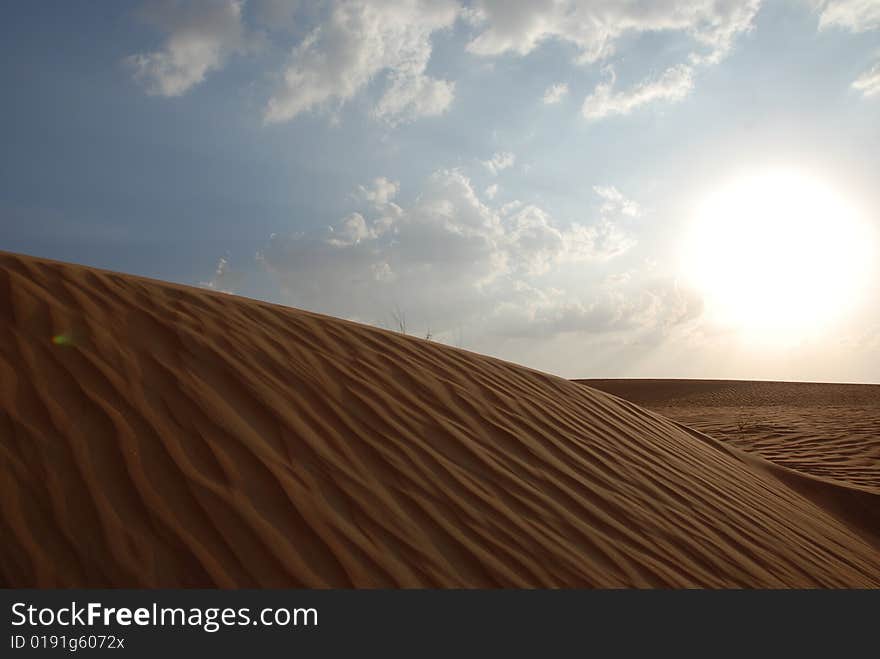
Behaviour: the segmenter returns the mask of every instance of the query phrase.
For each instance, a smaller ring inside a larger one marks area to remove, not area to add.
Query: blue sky
[[[1,69],[7,92],[0,108],[3,154],[0,164],[0,248],[228,291],[390,327],[397,309],[406,315],[408,331],[568,376],[742,377],[880,382],[880,323],[873,280],[840,283],[859,291],[854,304],[827,322],[805,315],[803,326],[758,341],[738,323],[712,316],[713,294],[682,274],[680,248],[698,200],[737,177],[774,168],[797,170],[858,210],[860,221],[880,227],[880,2],[873,0],[549,2],[302,2],[214,0],[197,2],[9,3],[4,8]],[[840,220],[832,212],[819,230],[833,232]],[[839,268],[839,254],[815,267]]]

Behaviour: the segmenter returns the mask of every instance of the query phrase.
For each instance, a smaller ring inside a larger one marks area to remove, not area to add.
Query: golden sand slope
[[[612,396],[516,365],[361,325],[232,296],[26,257],[0,254],[0,575],[3,585],[18,586],[782,586],[880,586],[880,552],[860,526],[790,482],[798,477]]]
[[[627,399],[736,446],[797,471],[880,494],[880,385],[708,380],[584,380],[580,382]]]

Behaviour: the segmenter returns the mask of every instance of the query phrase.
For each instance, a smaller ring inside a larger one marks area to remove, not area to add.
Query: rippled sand
[[[245,298],[0,252],[0,580],[4,586],[255,587],[507,587],[879,586],[880,558],[870,510],[878,510],[871,468],[855,468],[843,479],[831,449],[819,442],[809,462],[832,470],[802,469],[759,446],[711,437],[595,389],[499,360],[374,328]]]

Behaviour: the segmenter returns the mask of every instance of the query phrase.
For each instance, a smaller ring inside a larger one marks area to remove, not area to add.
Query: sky
[[[880,0],[472,0],[329,0],[318,2],[267,0],[148,0],[141,2],[20,2],[3,4],[0,69],[5,90],[0,110],[0,249],[216,289],[398,330],[569,377],[681,377],[880,382],[880,185]]]

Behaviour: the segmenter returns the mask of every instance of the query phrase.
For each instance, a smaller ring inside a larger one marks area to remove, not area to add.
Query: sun
[[[765,337],[803,338],[817,332],[852,309],[864,294],[871,275],[873,238],[854,206],[821,181],[791,170],[777,169],[741,177],[720,186],[698,203],[683,245],[683,262],[686,279],[703,294],[708,314],[721,324],[755,331]]]

